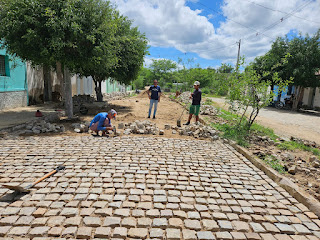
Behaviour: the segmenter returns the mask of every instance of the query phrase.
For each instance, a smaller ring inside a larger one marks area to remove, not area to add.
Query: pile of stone
[[[218,132],[209,126],[204,125],[200,123],[193,123],[183,128],[179,128],[175,127],[175,130],[178,130],[179,134],[182,135],[188,136],[192,136],[196,138],[212,138],[210,139],[215,140],[219,139]]]
[[[90,122],[86,122],[82,123],[74,123],[71,125],[76,133],[81,133],[88,132],[89,130]]]
[[[36,120],[26,125],[26,130],[22,131],[22,133],[31,134],[50,133],[66,132],[65,131],[65,127],[62,125],[58,125],[50,122],[46,120]]]
[[[93,104],[91,103],[95,102],[95,98],[93,96],[89,95],[76,95],[74,96],[73,97],[73,104],[77,106],[83,104]]]
[[[118,125],[118,129],[124,129],[124,132],[122,132],[126,135],[135,134],[151,134],[155,135],[159,132],[160,136],[164,134],[164,131],[157,128],[155,123],[153,123],[147,120],[142,121],[136,120],[135,122],[129,123],[119,123]]]
[[[210,105],[201,105],[200,112],[201,115],[206,115],[215,116],[219,114],[218,108],[217,110],[214,106]]]
[[[189,92],[184,92],[180,94],[178,98],[179,101],[185,103],[189,103],[191,102],[190,98],[190,94],[192,93]]]
[[[129,95],[131,93],[127,92],[115,92],[111,93],[103,94],[103,97],[105,101],[120,100]]]

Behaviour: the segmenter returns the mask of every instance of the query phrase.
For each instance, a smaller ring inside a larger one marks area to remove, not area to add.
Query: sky
[[[300,33],[312,35],[320,28],[320,0],[112,0],[119,11],[133,21],[133,25],[138,27],[141,32],[145,33],[149,41],[149,55],[145,57],[145,66],[149,66],[153,59],[170,59],[177,62],[180,57],[185,63],[189,59],[193,59],[192,66],[199,65],[204,68],[210,67],[217,68],[223,63],[235,64],[237,60],[238,48],[238,43],[241,38],[240,55],[245,58],[247,64],[256,57],[265,54],[271,47],[272,42],[278,37],[283,37],[287,35],[292,38]]]

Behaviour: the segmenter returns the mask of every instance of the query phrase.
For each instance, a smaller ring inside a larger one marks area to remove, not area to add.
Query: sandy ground
[[[34,106],[23,107],[0,111],[0,129],[9,127],[25,123],[26,122],[36,119],[35,114],[36,111],[39,110],[44,114],[42,115],[50,114],[55,112],[56,106],[58,104],[52,103],[54,104],[45,104]]]
[[[258,122],[262,125],[273,129],[276,134],[285,137],[289,137],[293,136],[307,140],[314,141],[320,145],[320,117],[312,115],[295,112],[290,111],[286,110],[280,110],[273,108],[266,108],[262,109],[257,119]],[[225,99],[221,98],[210,98],[220,106],[226,108]]]
[[[162,96],[157,110],[156,119],[152,119],[153,111],[150,119],[148,119],[149,101],[148,97],[146,93],[142,93],[135,97],[126,98],[122,100],[116,100],[110,102],[110,106],[104,111],[108,111],[113,107],[118,113],[116,120],[112,120],[112,124],[117,127],[119,122],[128,123],[133,122],[136,120],[148,120],[152,122],[156,123],[157,127],[164,130],[164,125],[168,124],[172,126],[177,126],[177,121],[180,117],[183,111],[183,107],[179,104],[173,101],[167,96]],[[177,133],[172,135],[172,130],[165,130],[165,133],[163,137],[172,138],[186,138],[195,139],[191,137],[181,136]],[[185,110],[182,116],[181,121],[182,124],[186,122],[188,118],[188,112]],[[91,121],[94,115],[89,115],[81,119],[87,121]],[[153,137],[161,137],[163,136],[156,135]],[[195,121],[195,119],[192,120]]]

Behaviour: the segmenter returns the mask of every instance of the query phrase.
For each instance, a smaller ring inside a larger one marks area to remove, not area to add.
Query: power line
[[[272,11],[286,14],[290,14],[289,13],[279,10],[270,8],[270,7],[265,6],[255,2],[248,0],[244,0],[258,6]],[[318,22],[311,20],[307,19],[294,15],[292,15],[292,16],[306,21],[320,24],[320,22]]]
[[[199,2],[197,2],[193,4],[195,4],[200,5],[220,15],[224,17],[230,21],[231,21],[246,28],[251,30],[257,32],[257,30],[251,27],[245,25],[227,17],[218,11],[215,10]],[[275,40],[275,39],[271,37],[264,34],[263,34],[264,36],[269,38],[273,40]]]
[[[312,1],[313,0],[309,0],[291,12],[286,14],[285,16],[276,21],[270,25],[266,27],[260,31],[258,31],[255,35],[257,36],[264,33],[265,32],[273,28],[289,18],[296,12],[301,10],[311,3]],[[251,35],[244,39],[245,40],[247,40],[251,38],[253,36]]]

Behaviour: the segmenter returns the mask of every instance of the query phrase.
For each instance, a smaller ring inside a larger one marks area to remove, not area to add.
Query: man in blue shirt
[[[158,87],[158,81],[156,80],[154,80],[154,85],[150,86],[149,90],[147,91],[149,99],[150,99],[150,103],[149,110],[148,118],[150,118],[153,106],[154,104],[154,110],[153,119],[155,119],[157,108],[157,106],[160,101],[161,93],[161,89],[159,85]]]
[[[111,125],[111,119],[115,118],[117,113],[114,109],[111,109],[108,113],[104,112],[97,114],[93,119],[90,124],[90,130],[94,131],[94,132],[98,133],[98,131],[102,131],[104,135],[108,130],[113,130],[113,128]]]

